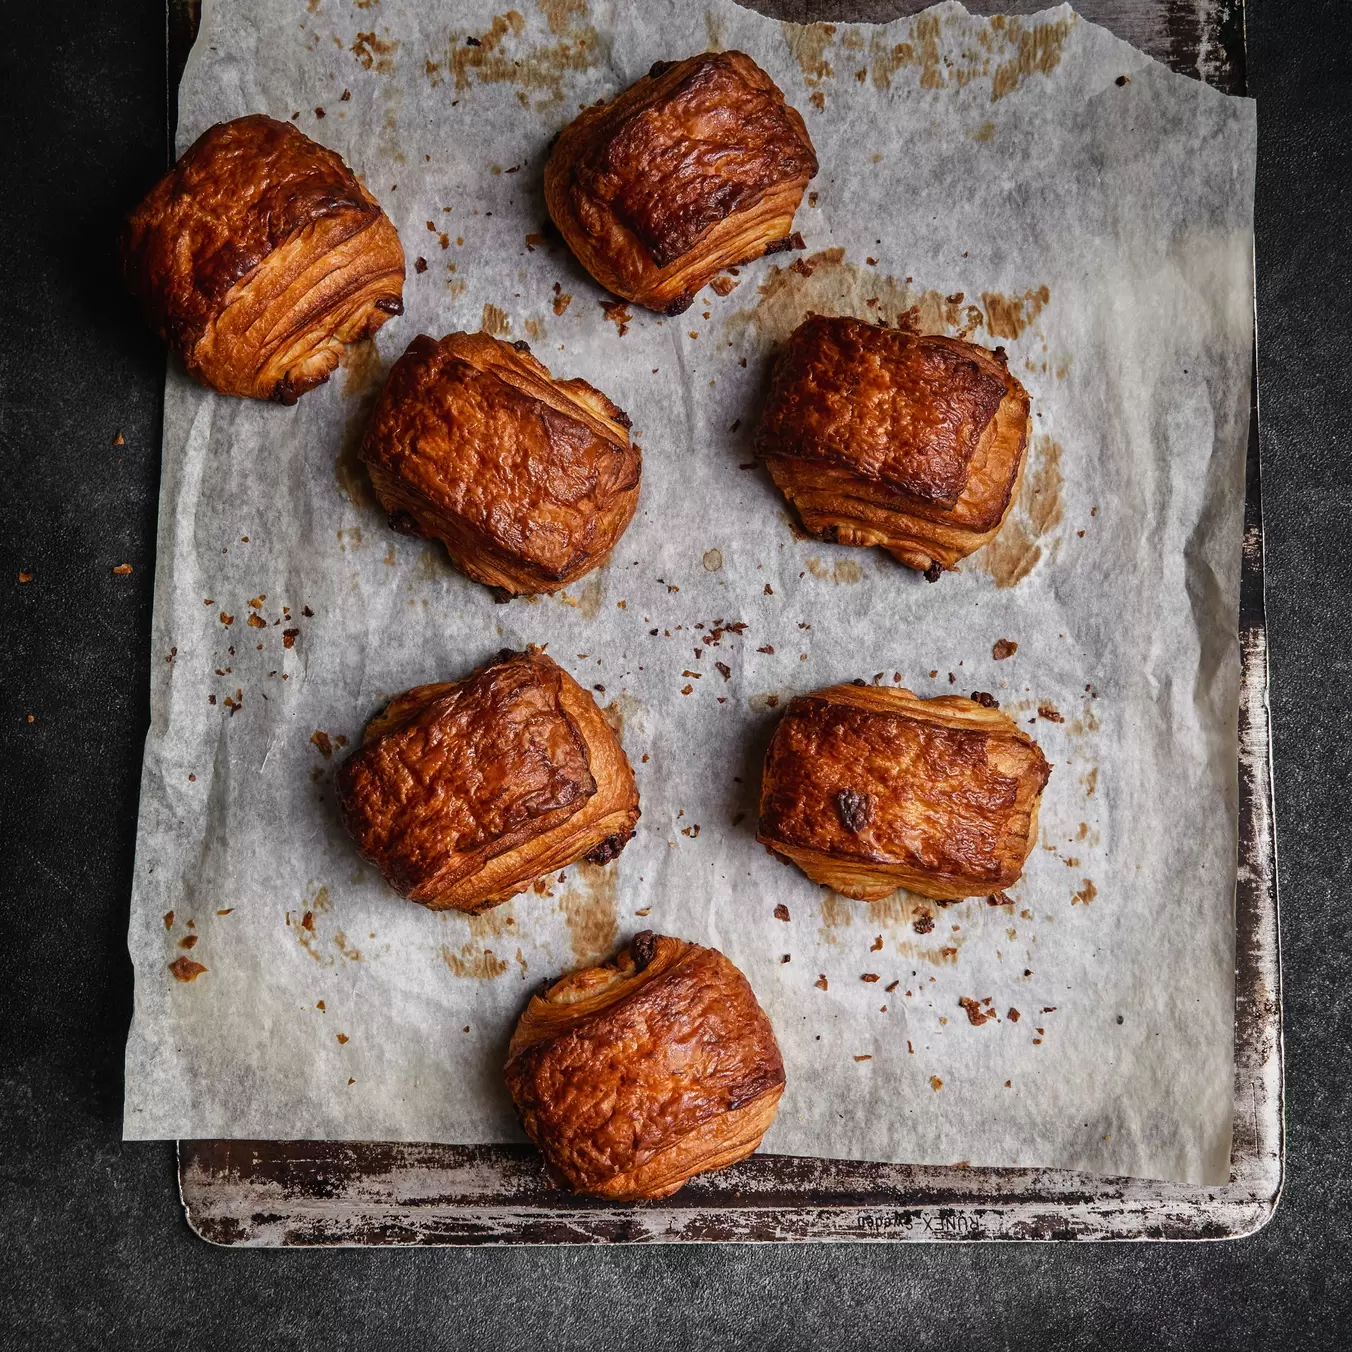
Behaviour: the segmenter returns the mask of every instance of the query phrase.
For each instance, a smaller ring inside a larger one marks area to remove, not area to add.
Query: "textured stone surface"
[[[190,1236],[178,1206],[172,1146],[120,1144],[121,1055],[132,995],[125,939],[148,658],[162,357],[115,286],[110,226],[163,167],[164,13],[157,0],[86,0],[78,5],[2,5],[8,40],[0,57],[0,126],[6,131],[6,193],[0,203],[0,448],[6,490],[0,510],[0,587],[7,599],[0,657],[0,804],[7,848],[0,955],[0,1347],[133,1348],[686,1347],[1332,1347],[1352,1323],[1352,1298],[1341,1252],[1349,1237],[1346,1133],[1352,1012],[1342,974],[1349,944],[1346,725],[1352,703],[1350,568],[1352,488],[1333,412],[1345,391],[1344,308],[1349,289],[1350,119],[1346,103],[1344,4],[1251,5],[1249,81],[1260,102],[1258,271],[1267,544],[1286,993],[1289,1157],[1286,1195],[1273,1223],[1254,1239],[1218,1245],[851,1247],[285,1253],[216,1251]]]

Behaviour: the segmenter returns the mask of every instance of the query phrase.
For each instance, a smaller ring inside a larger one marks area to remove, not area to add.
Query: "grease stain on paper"
[[[964,14],[956,31],[951,24],[946,34],[941,16],[925,12],[913,18],[905,41],[895,42],[872,26],[781,23],[783,38],[810,91],[809,103],[820,110],[825,107],[825,83],[837,77],[830,54],[867,51],[867,65],[857,69],[858,59],[841,61],[841,70],[853,70],[856,81],[870,80],[875,89],[886,90],[901,71],[913,70],[920,89],[961,89],[978,79],[990,79],[990,102],[998,102],[1034,76],[1049,76],[1059,64],[1076,17],[1030,24],[1018,17],[995,15],[985,22]]]
[[[370,339],[344,347],[339,363],[344,369],[342,394],[345,401],[351,401],[351,407],[345,418],[339,449],[334,465],[335,482],[339,492],[354,507],[360,509],[377,506],[377,501],[367,471],[358,457],[363,437],[386,373],[374,341]]]
[[[531,93],[542,95],[533,106],[538,109],[564,100],[566,76],[608,60],[609,45],[586,20],[587,10],[584,0],[539,0],[538,6],[556,42],[528,45],[526,17],[514,8],[494,17],[488,29],[480,33],[456,33],[450,38],[446,56],[441,60],[426,59],[425,70],[434,88],[449,77],[456,91],[468,91],[473,85],[506,84],[516,85],[519,102],[529,106]]]
[[[394,55],[400,46],[399,41],[394,39],[383,39],[373,32],[358,32],[350,50],[364,69],[383,75],[393,75],[395,71]]]
[[[839,942],[838,931],[851,927],[857,914],[868,932],[880,928],[905,934],[914,917],[940,908],[932,901],[901,888],[875,902],[854,901],[828,887],[822,887],[819,906],[822,924],[818,932],[821,942],[834,945]],[[965,928],[954,933],[951,924],[934,933],[934,938],[929,943],[920,943],[909,937],[896,937],[893,942],[896,954],[908,960],[939,966],[955,964],[966,935]]]
[[[1042,435],[1034,437],[1028,452],[1029,461],[1022,478],[1014,508],[995,539],[971,557],[972,566],[988,574],[1000,589],[1011,588],[1029,574],[1041,559],[1044,547],[1038,542],[1061,523],[1064,513],[1061,494],[1064,482],[1060,467],[1062,448],[1052,437]]]
[[[1017,338],[1031,325],[1051,298],[1045,284],[1008,297],[1000,292],[982,292],[980,305],[960,291],[947,294],[935,289],[921,289],[867,265],[846,261],[844,248],[836,246],[807,256],[785,266],[773,265],[758,290],[756,303],[730,314],[727,325],[730,338],[751,330],[762,343],[781,344],[808,315],[849,316],[925,334],[942,334],[968,339],[983,332],[993,338]]]
[[[574,957],[580,966],[594,965],[613,954],[618,936],[618,878],[613,865],[599,866],[582,861],[572,866],[571,879],[573,884],[559,899],[558,910],[564,917]]]
[[[448,945],[440,945],[437,950],[438,955],[455,976],[479,980],[492,980],[504,974],[509,966],[509,960],[498,956],[490,949],[470,942],[463,945],[457,950]]]

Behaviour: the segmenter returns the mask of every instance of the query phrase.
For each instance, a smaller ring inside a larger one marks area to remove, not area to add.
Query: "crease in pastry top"
[[[506,343],[484,333],[455,333],[439,340],[419,335],[395,365],[376,404],[359,454],[396,531],[441,539],[455,565],[474,580],[512,594],[553,592],[605,562],[633,516],[639,493],[641,456],[629,433],[630,420],[622,410],[583,379],[556,380],[523,342]]]
[[[835,685],[791,701],[773,735],[764,763],[757,837],[770,851],[795,863],[813,880],[855,899],[876,901],[900,887],[941,902],[997,892],[1016,883],[1035,843],[1040,796],[1052,770],[1037,744],[996,708],[961,697],[919,698],[907,689],[859,684]]]
[[[340,157],[287,123],[255,114],[210,127],[129,216],[122,233],[122,274],[148,319],[196,379],[219,392],[291,404],[333,373],[344,345],[370,337],[390,316],[401,314],[405,258],[394,225]]]
[[[728,1166],[753,1153],[773,1120],[785,1085],[783,1062],[770,1023],[743,974],[719,951],[644,931],[609,964],[572,973],[532,998],[510,1040],[506,1083],[525,1131],[540,1150],[553,1177],[577,1193],[619,1201],[662,1198],[676,1191],[694,1174]]]
[[[525,890],[535,880],[583,858],[602,865],[616,858],[632,835],[640,813],[636,782],[621,744],[591,696],[542,651],[506,652],[462,681],[417,687],[395,698],[366,728],[363,744],[342,764],[336,780],[342,819],[358,850],[402,896],[432,909],[479,913]]]
[[[603,286],[626,299],[666,314],[681,313],[720,270],[802,243],[793,237],[793,217],[818,163],[803,120],[766,73],[742,51],[706,52],[677,63],[661,62],[609,104],[586,109],[560,133],[544,171],[545,198],[552,219],[583,266]]]
[[[810,315],[794,332],[776,366],[756,440],[756,452],[809,531],[821,539],[854,546],[879,546],[932,581],[997,535],[1015,499],[1024,466],[1030,426],[1029,395],[1009,370],[1003,348],[991,351],[959,339],[886,328],[854,318]]]

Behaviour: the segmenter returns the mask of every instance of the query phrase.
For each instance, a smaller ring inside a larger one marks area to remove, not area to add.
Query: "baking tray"
[[[1248,447],[1239,629],[1242,665],[1239,719],[1239,848],[1235,898],[1236,980],[1234,1131],[1229,1182],[1212,1188],[1054,1170],[916,1166],[761,1154],[715,1174],[695,1178],[673,1197],[655,1203],[622,1205],[572,1197],[552,1185],[535,1151],[527,1146],[465,1146],[376,1142],[199,1140],[178,1143],[180,1193],[190,1227],[213,1244],[252,1247],[738,1241],[1200,1240],[1237,1238],[1263,1227],[1276,1208],[1283,1177],[1284,1146],[1278,890],[1270,758],[1256,350]],[[1200,0],[1184,7],[1167,0],[1080,0],[1078,11],[1180,71],[1233,93],[1245,92],[1244,11],[1238,0]],[[792,21],[883,20],[925,7],[922,0],[859,0],[853,4],[760,0],[756,7]],[[198,0],[168,0],[169,124],[172,134],[178,78],[197,29]],[[973,12],[1034,12],[1047,0],[966,1]]]

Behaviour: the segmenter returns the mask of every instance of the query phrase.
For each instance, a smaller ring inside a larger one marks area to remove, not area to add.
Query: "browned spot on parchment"
[[[490,303],[485,303],[482,310],[481,327],[483,331],[498,337],[502,337],[510,333],[510,320],[504,310]]]
[[[535,107],[564,100],[565,77],[571,72],[584,70],[605,59],[609,50],[592,25],[580,21],[587,11],[579,0],[544,0],[540,7],[557,42],[536,46],[523,46],[519,41],[526,28],[524,16],[514,9],[495,17],[487,31],[476,35],[477,45],[467,44],[464,35],[452,37],[445,66],[457,90],[466,90],[473,84],[510,83],[517,87],[519,100],[525,104],[531,91],[546,95]],[[429,61],[429,76],[434,84],[440,82],[439,65]]]
[[[1026,26],[1021,19],[996,16],[973,32],[976,40],[945,51],[940,41],[944,29],[939,16],[925,12],[912,21],[908,40],[895,44],[876,29],[869,31],[866,68],[856,69],[858,59],[842,62],[842,70],[852,70],[859,83],[870,77],[874,88],[887,89],[902,68],[914,68],[920,89],[962,88],[976,79],[990,77],[992,103],[1000,100],[1033,74],[1049,75],[1059,63],[1074,18]],[[824,24],[799,25],[782,22],[781,31],[812,95],[810,102],[819,108],[824,106],[823,83],[837,75],[827,55],[835,46],[844,52],[864,51],[865,43],[860,29]]]
[[[516,932],[517,924],[511,903],[492,907],[480,914],[467,916],[469,932],[474,938],[498,938]]]
[[[642,707],[639,701],[631,695],[622,692],[601,710],[603,716],[617,736],[622,736],[627,719],[638,712]]]
[[[568,33],[572,27],[574,20],[586,17],[588,12],[586,0],[536,0],[537,7],[545,18],[551,33],[561,35]]]
[[[562,603],[576,609],[583,619],[593,619],[599,612],[603,596],[602,584],[599,577],[591,577],[576,596],[564,590],[555,594]]]
[[[1086,797],[1093,796],[1096,791],[1098,778],[1098,767],[1093,767],[1082,776],[1082,782],[1084,786]]]
[[[815,89],[826,79],[834,77],[834,70],[825,56],[827,49],[832,45],[837,28],[835,24],[817,23],[802,25],[783,21],[780,26],[790,53],[798,65],[808,86]]]
[[[986,572],[1000,589],[1012,587],[1029,574],[1041,558],[1043,550],[1038,541],[1060,523],[1063,517],[1061,491],[1064,481],[1060,470],[1061,446],[1048,436],[1036,436],[1028,450],[1029,464],[1023,476],[1015,506],[995,539],[971,557],[971,566]]]
[[[1048,75],[1059,65],[1065,42],[1074,22],[1073,17],[1037,24],[1026,30],[1017,18],[1010,19],[1003,27],[1004,39],[1017,45],[1017,55],[998,65],[992,78],[992,102],[997,101],[1017,88],[1025,79],[1034,74]]]
[[[1091,879],[1082,879],[1081,889],[1073,894],[1072,905],[1076,904],[1089,905],[1097,895],[1097,888]]]
[[[1017,339],[1041,312],[1050,299],[1049,288],[1044,284],[1035,289],[1031,289],[1018,296],[1008,296],[994,292],[983,292],[981,299],[986,312],[986,327],[991,336],[997,338]]]
[[[611,954],[614,950],[618,934],[617,903],[618,879],[613,865],[599,866],[582,861],[572,866],[571,880],[575,883],[560,897],[559,908],[564,917],[575,959],[582,965],[593,965]]]
[[[788,266],[772,265],[766,279],[759,287],[755,304],[732,313],[727,322],[730,337],[751,328],[764,343],[781,344],[810,312],[829,316],[848,315],[924,333],[954,334],[966,338],[985,326],[984,312],[958,292],[948,297],[937,290],[921,290],[867,266],[845,262],[845,250],[838,246],[817,252]]]
[[[807,571],[817,578],[834,582],[850,584],[859,582],[863,575],[861,567],[855,561],[848,559],[839,559],[829,568],[818,556],[807,559],[806,565]]]
[[[971,134],[971,139],[976,142],[981,143],[989,142],[993,139],[995,131],[995,124],[988,120],[982,122],[978,128]]]
[[[932,913],[936,903],[902,888],[875,902],[854,902],[825,886],[821,892],[820,911],[822,925],[818,933],[823,942],[833,944],[838,942],[836,931],[851,926],[856,910],[868,929],[884,928],[903,933],[892,941],[896,954],[908,960],[938,966],[954,965],[966,937],[966,925],[954,931],[951,924],[938,930],[928,942],[916,942],[915,938],[903,937],[913,932],[917,938],[927,938],[935,929]],[[917,929],[909,929],[917,919],[922,922]]]
[[[179,982],[191,982],[209,969],[202,964],[184,956],[167,965],[168,969]]]
[[[457,951],[446,945],[438,946],[438,954],[455,976],[482,980],[491,980],[507,972],[509,960],[497,957],[491,949],[479,947],[471,942],[464,945]]]
[[[392,75],[395,69],[394,54],[399,48],[399,40],[379,38],[374,32],[359,32],[350,50],[364,68],[383,75]]]
[[[334,468],[335,481],[339,491],[355,508],[375,507],[376,498],[365,468],[358,456],[366,427],[386,374],[374,341],[368,340],[345,348],[339,361],[346,370],[342,391],[345,399],[351,401],[351,408],[346,417]]]

